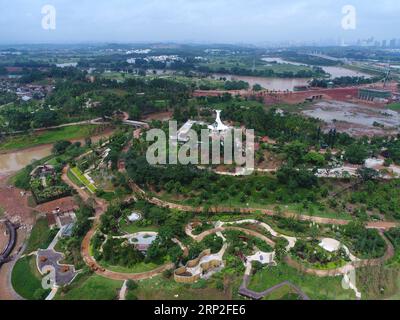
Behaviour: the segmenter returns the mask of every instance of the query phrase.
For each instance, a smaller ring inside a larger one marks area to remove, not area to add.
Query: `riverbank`
[[[107,127],[99,127],[91,125],[79,125],[75,126],[68,126],[55,129],[48,130],[32,133],[19,134],[17,135],[6,137],[0,144],[0,154],[9,153],[9,152],[18,151],[41,145],[52,144],[57,141],[62,140],[75,140],[83,138],[92,136],[104,131]]]
[[[69,136],[57,134],[52,136],[52,142],[48,142],[40,145],[32,146],[27,145],[24,147],[14,150],[2,151],[0,146],[0,175],[10,175],[28,165],[34,160],[42,159],[50,155],[54,144],[58,140],[69,140],[73,143],[78,142],[84,143],[85,137],[90,137],[93,143],[97,142],[101,139],[107,139],[114,133],[114,129],[110,127],[104,129],[100,132],[98,131],[93,135],[88,131],[77,131],[81,134]],[[70,126],[65,128],[71,128]]]

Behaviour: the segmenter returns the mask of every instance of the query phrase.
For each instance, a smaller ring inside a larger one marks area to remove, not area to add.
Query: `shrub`
[[[134,281],[132,280],[128,280],[127,283],[127,288],[130,290],[134,290],[138,288],[138,284]]]

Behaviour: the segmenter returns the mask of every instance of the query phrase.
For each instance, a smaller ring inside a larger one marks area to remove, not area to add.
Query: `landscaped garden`
[[[70,170],[72,173],[80,182],[82,184],[92,193],[95,193],[96,191],[96,186],[87,179],[80,170],[76,167],[70,169]]]
[[[37,204],[39,204],[47,202],[61,198],[71,195],[71,188],[67,185],[61,180],[61,172],[54,171],[56,172],[42,176],[37,176],[31,177],[30,186],[33,195]]]
[[[346,252],[343,248],[333,252],[329,252],[322,248],[319,244],[319,240],[313,240],[307,241],[301,240],[297,240],[295,246],[291,249],[291,253],[294,258],[299,260],[304,265],[312,268],[321,269],[333,269],[338,268],[344,265],[350,261],[350,260]]]
[[[342,289],[342,276],[334,277],[320,277],[303,274],[303,273],[296,270],[283,263],[279,263],[277,267],[265,267],[258,271],[251,277],[251,281],[249,285],[249,289],[260,292],[285,281],[289,281],[298,286],[312,299],[321,300],[354,300],[355,296],[354,291]]]

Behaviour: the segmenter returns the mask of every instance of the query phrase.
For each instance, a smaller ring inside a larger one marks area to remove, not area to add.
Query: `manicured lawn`
[[[19,149],[35,146],[43,144],[50,144],[60,140],[67,140],[83,138],[91,135],[95,127],[90,125],[80,125],[76,126],[69,126],[57,129],[34,133],[32,134],[22,134],[9,137],[3,142],[0,147],[0,151]]]
[[[231,298],[230,290],[228,289],[226,293],[211,286],[212,281],[207,281],[207,287],[199,289],[195,289],[190,285],[177,283],[172,279],[166,279],[161,276],[158,276],[151,279],[145,280],[138,282],[138,288],[133,291],[139,300],[230,300]]]
[[[263,300],[302,300],[292,288],[288,286],[284,286],[276,290],[270,294],[263,298]]]
[[[71,168],[71,170],[73,175],[84,185],[86,186],[88,190],[92,193],[95,193],[96,191],[96,187],[92,184],[89,181],[82,173],[77,167]]]
[[[69,291],[65,293],[61,293],[57,294],[56,299],[59,300],[113,300],[117,298],[119,291],[122,286],[122,281],[116,281],[104,278],[94,274],[93,275],[85,276],[76,279],[72,284]]]
[[[105,268],[111,271],[125,273],[140,273],[150,271],[155,269],[161,266],[161,264],[151,263],[145,263],[143,262],[136,264],[132,267],[114,266],[110,265],[103,261],[100,261],[101,265]]]
[[[123,233],[124,232],[131,234],[142,231],[149,231],[156,232],[158,231],[158,227],[156,226],[149,226],[143,227],[136,223],[129,224],[124,220],[123,219],[120,223],[120,229]]]
[[[53,239],[56,234],[57,230],[50,230],[48,226],[47,219],[45,218],[40,218],[36,223],[31,232],[27,245],[26,249],[26,253],[29,253],[38,249],[46,249]]]
[[[392,103],[394,104],[389,104],[387,107],[392,110],[396,111],[400,111],[400,103]]]
[[[351,290],[346,290],[342,288],[341,283],[343,277],[340,276],[336,277],[319,277],[303,274],[285,264],[280,264],[276,267],[265,268],[258,272],[253,276],[252,276],[249,288],[255,291],[260,292],[280,283],[287,280],[300,287],[311,299],[322,300],[342,300],[355,299],[355,293]]]
[[[41,276],[37,269],[36,264],[36,256],[28,256],[30,257],[25,257],[18,260],[12,271],[12,284],[15,291],[24,298],[31,300],[35,299],[34,295],[36,290],[42,289],[41,280]]]
[[[68,169],[67,175],[70,180],[76,185],[80,187],[82,187],[85,185],[71,172],[71,168],[69,171]]]

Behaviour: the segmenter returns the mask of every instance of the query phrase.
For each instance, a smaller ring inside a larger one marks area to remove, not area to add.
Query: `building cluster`
[[[185,62],[185,59],[176,55],[161,55],[157,56],[149,56],[139,59],[149,62],[160,62],[164,63],[181,62]],[[135,64],[138,58],[130,58],[125,61],[130,64]]]
[[[366,46],[386,48],[400,48],[400,38],[398,39],[394,38],[392,39],[388,39],[378,40],[373,37],[366,39],[360,39],[357,41],[357,45],[360,46]]]
[[[57,228],[63,231],[61,233],[62,237],[70,237],[72,234],[73,228],[76,220],[76,216],[74,210],[74,208],[70,208],[62,210],[61,208],[57,208],[51,212],[46,213],[46,217],[48,222],[49,228],[53,229]]]
[[[54,88],[53,86],[47,85],[22,84],[6,79],[0,79],[0,91],[12,93],[16,94],[19,99],[26,102],[32,99],[36,99],[39,100],[45,98]]]

